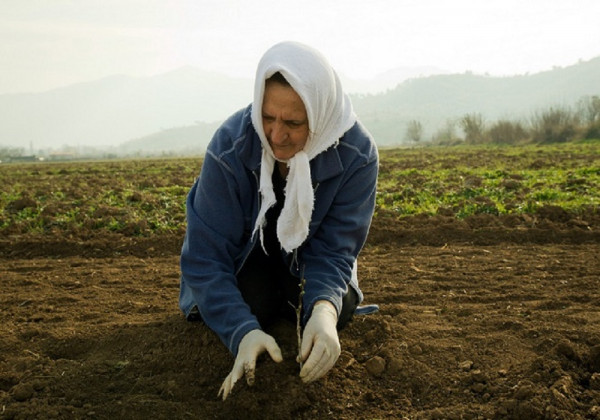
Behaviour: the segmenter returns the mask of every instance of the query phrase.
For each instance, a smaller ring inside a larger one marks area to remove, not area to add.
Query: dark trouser
[[[267,257],[259,245],[252,252],[238,276],[238,286],[244,299],[262,327],[266,328],[278,319],[283,318],[295,323],[300,289],[300,280],[292,275],[284,263],[279,257]],[[358,295],[350,285],[347,292],[343,299],[341,312],[338,318],[337,329],[341,330],[351,320],[358,303]]]

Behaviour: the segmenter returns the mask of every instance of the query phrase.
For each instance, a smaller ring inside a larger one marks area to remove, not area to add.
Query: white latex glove
[[[335,308],[329,301],[320,301],[315,304],[310,318],[305,327],[302,339],[299,361],[304,363],[300,373],[300,377],[304,383],[311,382],[320,378],[326,374],[335,364],[341,352],[340,344],[336,327],[337,321],[337,313]]]
[[[280,348],[273,337],[258,329],[256,329],[247,333],[240,342],[236,359],[232,370],[224,381],[219,391],[218,396],[222,396],[223,401],[226,399],[235,384],[245,374],[248,385],[253,385],[255,376],[255,370],[256,360],[259,355],[266,350],[274,361],[278,363],[283,360]]]

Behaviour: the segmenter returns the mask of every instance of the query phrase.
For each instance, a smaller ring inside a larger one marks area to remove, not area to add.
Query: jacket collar
[[[249,121],[246,134],[243,138],[239,154],[241,160],[246,167],[251,171],[256,171],[260,168],[262,150],[261,143],[259,138],[251,123]]]

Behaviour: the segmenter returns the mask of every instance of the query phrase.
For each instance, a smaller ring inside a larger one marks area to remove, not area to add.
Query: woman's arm
[[[234,171],[211,153],[207,153],[200,176],[189,193],[186,204],[187,229],[181,256],[182,283],[189,287],[203,320],[220,338],[233,354],[237,354],[239,342],[248,331],[261,327],[243,299],[237,285],[235,274],[235,260],[243,251],[245,243],[244,226],[244,213],[240,199],[239,188]]]
[[[376,150],[368,161],[352,169],[339,187],[325,217],[302,251],[302,259],[306,269],[306,287],[304,299],[306,321],[310,315],[313,305],[320,300],[327,300],[334,305],[339,315],[342,303],[342,298],[347,291],[348,284],[351,278],[353,265],[366,240],[374,210],[378,169],[378,160]]]

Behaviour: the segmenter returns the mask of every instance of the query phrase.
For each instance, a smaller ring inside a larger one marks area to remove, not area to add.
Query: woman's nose
[[[280,143],[284,141],[286,137],[286,133],[283,124],[279,122],[273,122],[270,127],[270,138],[271,142],[276,143]]]

